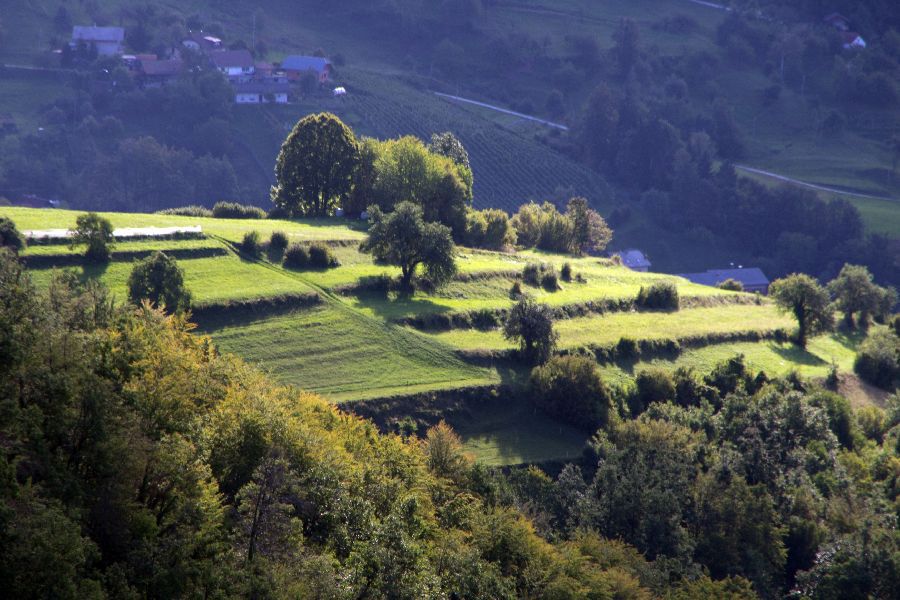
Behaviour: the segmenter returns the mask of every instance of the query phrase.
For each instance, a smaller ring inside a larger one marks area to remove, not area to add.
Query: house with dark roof
[[[316,75],[320,83],[324,83],[328,81],[332,67],[330,62],[326,59],[321,57],[294,55],[290,55],[283,59],[280,66],[282,70],[286,73],[289,80],[296,81],[306,73],[312,72]]]
[[[75,49],[80,45],[96,48],[98,55],[105,56],[119,55],[123,53],[125,33],[124,28],[118,27],[74,26],[70,43],[70,48]]]
[[[767,294],[770,282],[760,268],[730,268],[728,269],[712,269],[699,273],[687,273],[678,275],[694,283],[714,287],[729,279],[736,281],[741,283],[745,291]]]
[[[634,271],[647,272],[652,265],[650,261],[641,250],[635,249],[628,249],[617,251],[610,254],[611,257],[618,257],[622,265]]]
[[[139,75],[141,82],[144,87],[160,87],[165,84],[176,79],[184,72],[185,64],[181,59],[171,59],[167,60],[154,60],[140,61]]]
[[[285,104],[288,102],[288,98],[290,87],[288,83],[279,83],[268,81],[252,81],[248,82],[239,82],[234,84],[235,104],[263,104],[268,103]]]
[[[209,55],[210,60],[214,66],[231,80],[243,81],[248,79],[255,73],[255,63],[252,56],[248,50],[244,49],[237,50],[224,50],[212,52]]]

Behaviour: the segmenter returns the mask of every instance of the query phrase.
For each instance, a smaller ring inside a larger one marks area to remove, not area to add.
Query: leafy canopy
[[[441,285],[450,279],[456,272],[456,266],[454,261],[455,249],[449,228],[439,223],[429,223],[424,220],[422,208],[410,202],[400,202],[392,213],[386,214],[376,205],[369,208],[371,225],[368,238],[361,247],[362,251],[372,253],[375,259],[401,267],[401,287],[405,290],[412,289],[412,279],[419,264],[424,266],[426,276],[434,285]]]
[[[190,292],[185,288],[183,271],[177,264],[176,260],[162,252],[154,252],[152,255],[137,263],[130,274],[128,282],[129,300],[134,304],[139,304],[145,300],[158,307],[163,307],[172,312],[180,312],[189,308],[191,299]]]
[[[89,260],[95,262],[104,262],[109,260],[110,250],[114,240],[112,223],[105,218],[93,212],[77,216],[76,226],[71,239],[71,248],[80,245],[86,245],[85,257]]]
[[[825,289],[811,276],[804,274],[793,274],[775,281],[770,285],[770,295],[781,310],[792,313],[798,322],[798,330],[797,341],[800,348],[805,348],[808,337],[816,333],[830,329],[833,324],[833,317],[829,302],[829,297]]]
[[[504,325],[504,338],[519,342],[519,350],[524,359],[533,363],[543,363],[548,360],[554,349],[559,335],[554,331],[551,309],[546,305],[538,303],[532,298],[528,296],[522,296],[511,310]]]
[[[306,216],[327,216],[347,198],[352,188],[353,178],[359,163],[359,145],[351,129],[332,113],[320,113],[305,117],[297,123],[283,144],[276,162],[276,185],[271,188],[271,198],[276,207],[294,214]]]

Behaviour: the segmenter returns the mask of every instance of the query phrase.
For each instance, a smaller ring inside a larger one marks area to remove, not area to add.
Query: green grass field
[[[634,298],[641,286],[664,279],[677,283],[684,306],[677,312],[612,312],[556,321],[562,348],[615,344],[622,336],[637,339],[675,339],[719,333],[760,332],[793,327],[793,322],[766,300],[746,303],[751,297],[697,285],[672,276],[634,272],[601,259],[572,257],[527,251],[510,254],[460,248],[458,259],[461,275],[476,274],[431,293],[418,292],[409,299],[369,294],[341,296],[331,290],[379,273],[396,274],[396,268],[377,264],[354,243],[365,236],[357,224],[337,220],[309,221],[227,220],[112,213],[107,215],[116,226],[201,224],[210,237],[198,240],[140,240],[118,243],[118,251],[223,249],[223,256],[180,259],[187,285],[198,305],[316,292],[322,304],[288,313],[242,312],[215,314],[204,319],[200,333],[210,335],[221,351],[232,352],[271,372],[278,380],[320,393],[336,403],[502,383],[518,385],[528,373],[526,368],[490,367],[467,360],[461,350],[502,350],[512,347],[498,331],[460,329],[428,334],[392,323],[395,319],[432,313],[509,307],[512,275],[529,262],[569,263],[586,282],[562,282],[563,290],[552,292],[524,286],[542,302],[559,306],[591,300]],[[574,457],[582,450],[586,435],[535,413],[523,396],[511,404],[478,409],[454,423],[470,452],[488,465],[516,464]],[[836,335],[813,338],[807,351],[774,342],[719,344],[685,350],[674,359],[602,366],[603,377],[610,383],[625,384],[647,364],[667,367],[692,366],[702,373],[737,353],[743,353],[752,367],[774,375],[795,371],[810,377],[824,377],[832,363],[849,373],[859,339]],[[332,247],[343,265],[324,271],[289,271],[264,259],[244,258],[233,248],[247,230],[267,231],[283,230],[299,241],[342,241]],[[75,211],[0,208],[0,215],[11,217],[21,229],[66,227],[74,223]],[[126,282],[133,264],[116,259],[107,265],[74,267],[80,277],[100,279],[122,301],[126,296]],[[44,259],[56,255],[68,259],[74,251],[63,244],[28,247],[24,255]],[[35,267],[29,271],[38,286],[47,286],[55,269]]]
[[[346,401],[434,390],[496,383],[500,379],[493,371],[467,364],[455,356],[452,349],[397,327],[366,318],[349,309],[331,305],[236,325],[206,327],[204,333],[210,334],[222,350],[235,353],[271,372],[281,380],[305,389],[321,393],[333,401]]]
[[[735,333],[755,331],[772,331],[776,329],[791,327],[792,321],[777,311],[773,305],[766,303],[761,305],[727,305],[704,308],[683,309],[676,312],[621,312],[562,320],[557,322],[555,328],[560,337],[558,345],[562,348],[576,348],[591,344],[602,345],[613,345],[624,336],[637,340],[652,339],[676,339],[718,333]],[[473,329],[457,329],[444,332],[425,334],[437,340],[463,350],[502,350],[511,349],[515,346],[503,337],[500,330],[484,331]]]

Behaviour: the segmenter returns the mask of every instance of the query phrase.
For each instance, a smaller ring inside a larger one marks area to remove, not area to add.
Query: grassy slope
[[[575,348],[589,344],[606,345],[615,344],[622,336],[634,339],[673,339],[717,333],[732,333],[754,331],[768,331],[791,326],[791,320],[781,314],[770,304],[757,305],[728,305],[705,308],[685,309],[672,313],[640,312],[610,313],[557,321],[555,328],[560,337],[559,346],[563,348]],[[500,330],[482,331],[471,329],[459,329],[427,335],[433,338],[465,350],[496,350],[511,349],[515,345],[504,339]]]
[[[571,262],[575,272],[586,275],[587,284],[564,284],[564,290],[551,294],[534,290],[544,301],[560,304],[591,299],[632,297],[640,286],[665,276],[637,273],[591,258],[580,259],[528,252],[511,255],[461,249],[460,267],[463,272],[495,272],[495,277],[454,283],[434,295],[418,294],[411,300],[381,299],[378,307],[366,298],[334,296],[327,288],[388,267],[375,265],[353,245],[335,248],[345,265],[325,272],[291,272],[266,262],[242,259],[231,250],[227,256],[181,260],[188,284],[198,303],[316,290],[324,297],[323,305],[289,314],[225,315],[217,322],[205,322],[203,332],[211,335],[220,348],[264,365],[283,381],[323,393],[336,402],[501,382],[500,371],[464,362],[456,353],[457,348],[508,348],[499,333],[461,330],[429,335],[390,324],[389,318],[432,310],[468,310],[483,306],[509,306],[507,273],[530,261]],[[790,326],[790,321],[766,302],[760,305],[716,305],[703,308],[686,308],[674,313],[615,313],[558,321],[563,346],[612,343],[625,335],[636,339],[686,336],[714,332],[761,330]],[[570,457],[578,453],[586,436],[533,413],[524,400],[514,406],[478,411],[456,424],[470,448],[480,459],[494,465]],[[738,352],[744,352],[752,366],[774,374],[795,370],[810,376],[823,376],[832,362],[849,372],[857,339],[821,337],[813,339],[808,352],[773,343],[722,344],[683,352],[675,361],[651,361],[670,368],[685,364],[703,371]],[[202,222],[205,230],[228,240],[239,240],[247,230],[287,230],[297,239],[358,239],[362,233],[335,219],[318,223],[198,219],[131,214],[109,214],[117,226],[160,225]],[[74,222],[74,213],[64,211],[0,208],[0,215],[11,216],[20,228],[64,227]],[[122,299],[130,264],[114,261],[105,268],[78,269],[85,276],[101,278]],[[198,247],[229,244],[217,237],[205,240],[128,242],[120,245],[122,250]],[[605,378],[623,383],[642,367],[642,363],[603,367]],[[683,297],[702,294],[726,297],[732,294],[675,279]],[[71,253],[65,245],[30,248],[27,253]],[[46,285],[53,270],[36,269],[31,273],[39,285]]]

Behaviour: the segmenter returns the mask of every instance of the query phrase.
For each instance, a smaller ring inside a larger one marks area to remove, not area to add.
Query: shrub
[[[263,219],[267,216],[265,211],[258,207],[248,205],[244,205],[234,202],[217,202],[213,207],[212,212],[212,216],[217,218],[234,219]]]
[[[287,235],[283,232],[279,231],[273,231],[268,244],[268,250],[270,257],[273,261],[277,261],[282,258],[289,243]]]
[[[523,269],[522,278],[525,283],[534,286],[544,286],[544,280],[547,275],[551,273],[554,280],[557,278],[555,268],[552,264],[544,263],[528,263]],[[558,284],[551,288],[548,291],[552,291],[558,288]],[[553,282],[547,281],[547,284],[549,285]]]
[[[584,430],[592,432],[608,423],[611,404],[611,395],[601,379],[595,362],[587,358],[578,356],[560,356],[551,358],[545,365],[533,368],[529,383],[530,394],[536,406],[547,413]]]
[[[563,281],[570,282],[572,279],[572,268],[570,263],[566,262],[561,268],[560,272],[560,276]]]
[[[311,267],[316,268],[325,269],[340,266],[340,263],[328,246],[316,243],[309,246],[309,263]]]
[[[249,231],[244,234],[241,244],[241,250],[245,253],[253,257],[258,257],[261,253],[262,247],[260,241],[260,237],[258,231]]]
[[[213,213],[211,210],[205,207],[197,205],[189,205],[189,206],[170,208],[159,211],[155,214],[180,216],[199,217],[212,217]]]
[[[673,378],[667,371],[657,368],[652,368],[640,372],[635,380],[636,388],[629,398],[629,402],[633,415],[639,415],[652,403],[669,401],[676,398],[676,388]]]
[[[12,220],[6,217],[0,217],[0,247],[4,247],[8,248],[15,254],[25,247],[26,243],[24,238],[18,230]]]
[[[500,250],[513,247],[516,242],[516,233],[512,226],[509,216],[505,211],[498,209],[486,209],[481,212],[485,221],[485,228],[482,245],[486,248],[496,250]]]
[[[854,371],[865,381],[883,389],[890,390],[894,388],[900,380],[900,338],[889,331],[880,330],[872,333],[860,346],[854,364]]]
[[[541,279],[541,285],[547,292],[554,292],[560,289],[558,277],[554,269],[543,272]]]
[[[519,281],[515,281],[511,287],[510,292],[510,299],[516,300],[522,296],[523,294],[521,283]]]
[[[640,347],[636,340],[622,336],[616,346],[616,356],[621,359],[630,360],[639,358],[640,354]]]
[[[82,244],[87,246],[85,257],[91,262],[103,262],[108,261],[111,247],[114,240],[112,224],[106,219],[92,212],[77,217],[75,230],[71,240],[71,247]]]
[[[719,289],[739,292],[743,292],[744,290],[743,284],[739,281],[730,278],[718,283],[717,286]]]
[[[304,269],[309,267],[310,263],[310,255],[306,246],[296,243],[289,246],[286,251],[284,257],[284,266],[291,269]]]
[[[495,329],[500,325],[500,321],[496,313],[489,309],[482,309],[477,311],[472,315],[471,320],[473,326],[478,329],[484,330]]]
[[[654,283],[647,288],[641,287],[636,300],[636,305],[641,308],[662,310],[663,309],[672,309],[677,310],[679,306],[679,297],[677,288],[674,283],[667,281]]]
[[[129,299],[132,303],[137,304],[144,300],[148,300],[157,306],[163,307],[172,312],[179,312],[190,308],[191,295],[185,287],[183,271],[177,264],[176,260],[161,252],[155,252],[151,255],[135,264],[128,281]]]

